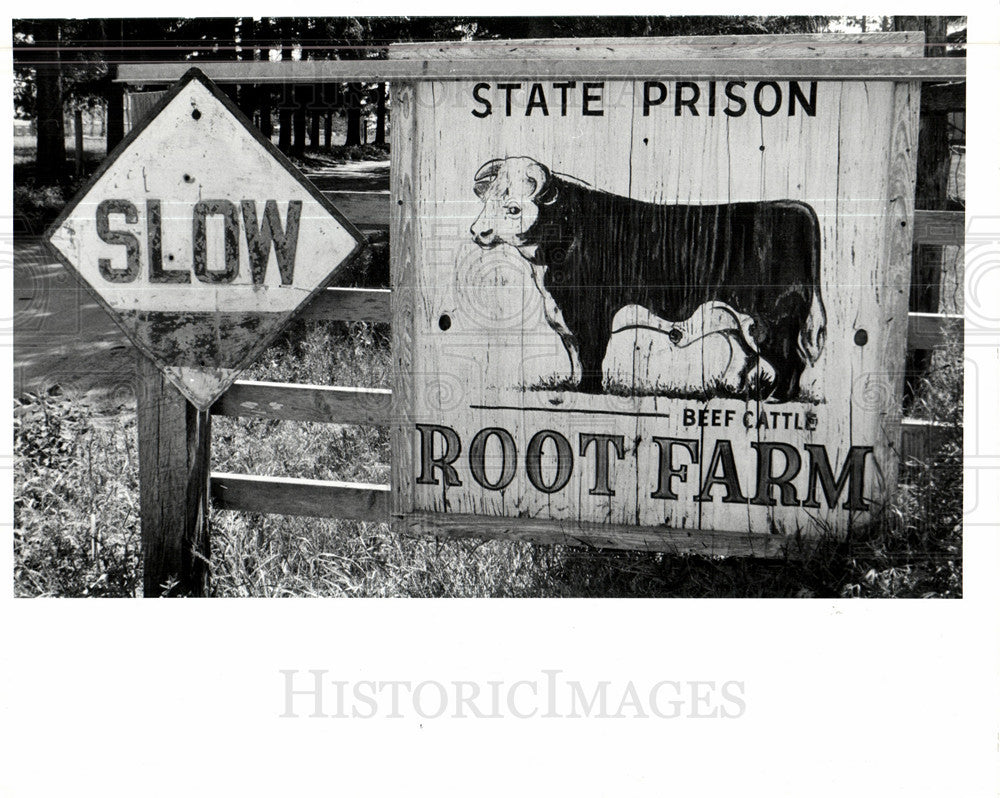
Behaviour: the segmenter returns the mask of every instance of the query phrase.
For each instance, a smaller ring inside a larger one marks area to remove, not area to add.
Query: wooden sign
[[[192,69],[114,152],[53,225],[47,237],[55,256],[80,278],[131,339],[198,409],[207,409],[233,382],[238,374],[361,246],[362,236],[241,114],[231,101],[196,69]]]
[[[499,536],[631,548],[770,554],[789,535],[843,534],[875,509],[894,486],[906,325],[919,84],[877,80],[774,79],[736,74],[710,79],[591,79],[574,76],[570,57],[564,79],[492,78],[461,80],[399,85],[393,103],[394,162],[397,167],[395,314],[398,366],[394,513],[403,528],[416,532]],[[790,50],[776,40],[753,47],[753,55],[787,57]],[[898,42],[885,53],[919,55],[919,45]],[[741,49],[715,46],[719,57],[739,58]]]

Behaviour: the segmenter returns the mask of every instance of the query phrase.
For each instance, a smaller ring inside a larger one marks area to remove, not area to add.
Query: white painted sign
[[[587,79],[418,82],[393,101],[398,125],[408,117],[414,151],[412,277],[402,270],[396,288],[412,278],[412,378],[395,389],[410,400],[410,424],[399,435],[408,462],[398,470],[397,513],[412,529],[430,532],[481,528],[538,539],[585,540],[611,546],[761,552],[786,535],[843,534],[870,514],[894,485],[906,327],[918,87],[885,81],[742,80],[589,80]]]
[[[242,115],[236,107],[195,68],[170,91],[156,111],[122,143],[51,228],[48,239],[60,260],[78,275],[120,324],[130,339],[159,365],[169,379],[200,409],[207,409],[289,320],[361,247],[361,235]]]

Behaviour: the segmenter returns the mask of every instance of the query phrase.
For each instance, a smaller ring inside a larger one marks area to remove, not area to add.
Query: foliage
[[[55,220],[65,203],[66,199],[62,188],[58,186],[46,186],[36,187],[33,180],[21,185],[15,185],[13,195],[15,229],[37,234],[41,232],[48,224]]]
[[[16,595],[99,596],[132,596],[139,581],[138,485],[134,454],[124,431],[135,426],[134,418],[124,415],[102,420],[59,393],[57,388],[45,395],[30,395],[14,402],[14,477],[16,488],[14,502],[14,586]]]
[[[785,559],[769,560],[638,553],[496,541],[441,542],[396,537],[382,524],[214,511],[212,517],[212,590],[216,596],[393,596],[930,597],[962,596],[961,501],[961,430],[950,430],[928,458],[906,472],[906,485],[896,501],[846,541],[823,539],[811,545],[791,540]],[[18,595],[133,595],[142,579],[138,547],[135,421],[129,408],[107,419],[57,397],[27,397],[15,404],[15,589]],[[377,483],[388,481],[389,441],[385,429],[216,417],[213,421],[213,470]],[[388,325],[311,322],[294,325],[259,360],[247,376],[253,379],[387,388],[391,372]],[[927,413],[942,421],[961,417],[961,369],[949,365],[930,377],[923,395]],[[959,362],[957,351],[944,351],[941,364]]]

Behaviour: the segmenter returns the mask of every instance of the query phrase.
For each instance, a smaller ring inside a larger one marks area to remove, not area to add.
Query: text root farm
[[[866,468],[874,447],[852,445],[841,463],[832,462],[825,445],[805,444],[800,448],[781,442],[749,441],[746,446],[723,437],[716,440],[710,453],[698,438],[652,436],[648,441],[637,439],[628,443],[636,463],[643,457],[654,458],[651,484],[646,487],[650,498],[667,501],[724,502],[767,506],[836,507],[843,498],[842,508],[853,511],[868,511],[871,507],[864,494]],[[587,460],[581,475],[591,496],[615,496],[616,470],[618,461],[626,461],[626,438],[620,434],[580,432],[575,447],[567,436],[548,428],[533,433],[521,457],[513,435],[503,427],[485,427],[472,436],[465,458],[462,438],[456,430],[440,424],[417,424],[419,459],[418,484],[460,488],[468,478],[486,490],[501,491],[509,487],[521,468],[534,490],[550,495],[566,489],[580,460]],[[699,467],[704,461],[709,464],[699,473]]]

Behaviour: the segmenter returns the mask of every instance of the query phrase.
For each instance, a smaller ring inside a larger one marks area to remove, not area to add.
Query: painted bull
[[[775,402],[796,398],[802,371],[819,357],[824,345],[826,319],[820,291],[820,232],[817,217],[809,204],[790,200],[702,205],[648,203],[597,190],[524,156],[489,161],[476,172],[474,190],[484,204],[470,231],[479,247],[513,246],[531,265],[534,281],[544,297],[547,322],[561,335],[571,359],[580,391],[602,391],[602,365],[617,310],[635,304],[666,320],[684,321],[707,303],[723,303],[749,322],[743,325],[748,358],[744,386]],[[754,384],[749,374],[774,374],[767,385]]]

